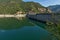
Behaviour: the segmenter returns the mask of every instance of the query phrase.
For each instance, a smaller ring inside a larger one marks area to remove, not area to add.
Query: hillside
[[[0,0],[0,14],[14,14],[17,10],[21,10],[21,4],[24,3],[20,0]]]
[[[38,3],[32,2],[25,2],[25,8],[28,12],[29,11],[39,12],[38,8],[45,8],[43,6]]]
[[[60,13],[60,5],[55,5],[47,7],[49,8],[55,13]]]
[[[41,10],[45,11],[46,11],[46,8],[41,5],[41,4],[34,2],[25,2],[21,0],[0,0],[0,14],[14,14],[18,11],[21,11],[25,13],[31,11],[35,12],[36,13],[40,13]],[[41,7],[43,9],[40,10]]]

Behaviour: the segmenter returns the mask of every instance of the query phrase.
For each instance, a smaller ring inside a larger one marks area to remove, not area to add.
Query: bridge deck
[[[28,15],[28,18],[40,21],[47,22],[47,21],[54,22],[55,23],[60,22],[60,15],[56,15],[46,14],[40,14],[36,15]]]

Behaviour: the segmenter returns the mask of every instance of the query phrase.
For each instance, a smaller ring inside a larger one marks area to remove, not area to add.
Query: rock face
[[[39,13],[45,13],[46,11],[46,9],[44,8],[39,8],[37,9],[41,12]]]
[[[48,10],[48,13],[52,13],[52,11],[48,8],[47,12]]]
[[[55,5],[47,7],[50,8],[51,11],[55,13],[60,13],[60,5]]]
[[[37,9],[41,12],[39,13],[52,13],[52,11],[48,8],[39,8]]]

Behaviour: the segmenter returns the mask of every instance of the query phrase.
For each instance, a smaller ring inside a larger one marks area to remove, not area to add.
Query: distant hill
[[[51,11],[53,11],[55,13],[60,13],[60,5],[55,5],[47,7],[51,9]]]
[[[25,2],[21,0],[0,0],[0,14],[14,14],[18,11],[20,11],[24,12],[24,13],[32,10],[33,12],[40,13],[40,8],[42,8],[41,11],[45,11],[44,10],[45,7],[38,3],[34,2]],[[39,10],[38,11],[38,9],[39,9]]]

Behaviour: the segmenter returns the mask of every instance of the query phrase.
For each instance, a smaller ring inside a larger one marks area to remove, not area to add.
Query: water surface
[[[51,34],[50,36],[50,33],[39,26],[36,26],[38,25],[25,18],[21,19],[13,18],[0,18],[0,40],[54,40],[52,39],[56,40],[54,36],[54,39]],[[42,25],[43,25],[43,24],[42,23]]]

